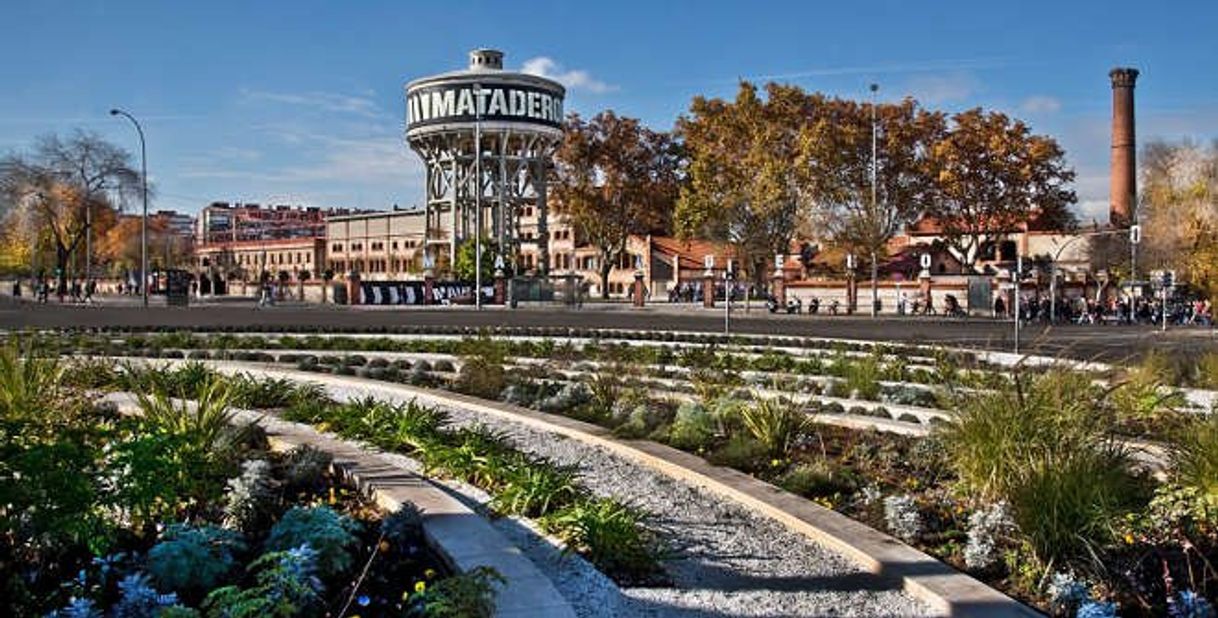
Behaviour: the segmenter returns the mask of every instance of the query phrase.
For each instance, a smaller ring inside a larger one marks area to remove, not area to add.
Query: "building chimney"
[[[1136,152],[1134,90],[1139,71],[1133,68],[1114,68],[1109,72],[1112,88],[1112,116],[1110,186],[1110,226],[1126,227],[1133,223],[1136,195]]]

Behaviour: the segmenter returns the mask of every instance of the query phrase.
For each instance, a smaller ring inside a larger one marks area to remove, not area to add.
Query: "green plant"
[[[55,412],[55,405],[60,397],[60,390],[64,369],[57,359],[37,355],[35,345],[27,344],[23,349],[21,341],[11,340],[0,349],[0,410],[9,415],[36,414],[40,411]]]
[[[254,459],[242,463],[241,474],[228,481],[224,498],[224,524],[230,528],[240,530],[249,530],[257,526],[270,513],[278,495],[270,464],[264,460]]]
[[[1093,388],[1088,376],[1071,372],[1049,372],[1029,377],[1016,369],[1009,384],[987,393],[960,400],[953,420],[937,430],[951,465],[964,488],[986,501],[1009,501],[1021,535],[1042,562],[1069,561],[1095,555],[1094,550],[1111,539],[1115,520],[1144,500],[1144,485],[1134,473],[1128,450],[1113,434],[1113,420],[1105,401],[1106,393]]]
[[[466,358],[462,365],[455,383],[455,387],[459,392],[486,399],[496,400],[506,385],[506,378],[502,364],[494,362],[490,359],[479,356]]]
[[[265,544],[267,551],[282,551],[306,544],[317,552],[316,563],[319,574],[324,578],[332,577],[344,572],[352,565],[352,550],[358,539],[355,534],[360,524],[326,506],[310,507],[292,507],[272,528]]]
[[[836,467],[824,460],[817,460],[812,462],[799,464],[789,470],[779,478],[778,483],[785,490],[808,498],[825,497],[850,494],[857,489],[857,480],[847,469]]]
[[[534,517],[544,515],[571,502],[582,494],[578,483],[579,475],[577,467],[556,465],[546,460],[525,461],[511,469],[502,488],[492,501],[492,506],[497,512]]]
[[[576,502],[545,519],[545,525],[555,532],[573,549],[583,555],[601,570],[627,580],[645,580],[659,572],[663,549],[658,537],[645,526],[647,515],[643,512],[610,498],[596,498]]]
[[[236,586],[228,586],[214,590],[205,599],[203,605],[208,618],[288,618],[296,616],[313,616],[319,614],[323,601],[324,586],[318,576],[319,553],[306,543],[288,550],[266,553],[250,564],[249,571],[256,573],[254,587],[243,589]]]
[[[493,568],[480,566],[468,572],[440,580],[423,591],[411,597],[411,606],[420,610],[421,615],[427,618],[491,618],[495,613],[496,606],[495,599],[497,586],[507,585],[507,580]]]
[[[235,424],[235,415],[229,408],[231,397],[229,389],[223,381],[212,377],[199,387],[195,402],[175,401],[165,388],[157,388],[150,393],[140,392],[136,393],[144,424],[151,430],[181,437],[186,440],[187,446],[205,454],[210,460],[220,463],[227,463],[235,460],[241,448],[252,434],[251,425]]]
[[[793,442],[799,437],[807,432],[812,423],[809,416],[797,408],[788,399],[762,399],[741,410],[743,426],[752,436],[765,447],[769,455],[776,458],[785,457]]]
[[[688,402],[678,407],[674,420],[669,431],[668,442],[678,448],[692,451],[704,448],[710,445],[716,434],[717,424],[713,416],[702,405]]]
[[[733,468],[747,472],[751,472],[764,469],[769,459],[768,450],[765,446],[749,435],[738,434],[731,436],[725,444],[717,450],[711,453],[707,460],[714,464]]]
[[[211,526],[194,527],[182,525],[173,525],[167,528],[160,541],[149,550],[145,566],[160,587],[182,594],[199,593],[207,591],[224,582],[232,573],[236,565],[236,556],[245,550],[245,545],[240,534],[234,531]]]
[[[310,488],[318,486],[330,468],[333,458],[329,453],[308,445],[299,445],[290,450],[286,455],[283,462],[283,477],[288,486],[299,488]]]
[[[1009,499],[1019,532],[1032,547],[1037,557],[1047,564],[1067,562],[1083,557],[1092,558],[1098,556],[1101,547],[1115,538],[1115,526],[1121,516],[1137,507],[1142,501],[1144,488],[1130,472],[1130,459],[1123,449],[1114,445],[1108,448],[1082,449],[1051,460],[1039,460],[1031,466],[1025,479],[1012,489]]]
[[[1213,501],[1218,502],[1218,411],[1205,416],[1193,419],[1178,430],[1168,445],[1168,456],[1171,466],[1171,473],[1177,483],[1185,488],[1194,488],[1203,495],[1211,496]]]

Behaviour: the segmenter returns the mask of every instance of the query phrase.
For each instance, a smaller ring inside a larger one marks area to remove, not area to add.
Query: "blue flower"
[[[369,605],[371,601],[370,597],[367,595],[361,595],[356,599],[358,606],[365,607]]]
[[[1169,609],[1169,614],[1174,618],[1215,618],[1216,613],[1212,604],[1192,590],[1185,590],[1178,593],[1175,601]]]
[[[1076,618],[1118,618],[1115,605],[1108,602],[1086,601],[1079,608],[1076,614]]]

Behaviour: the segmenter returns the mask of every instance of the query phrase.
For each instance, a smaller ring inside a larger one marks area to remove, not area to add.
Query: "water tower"
[[[551,79],[503,70],[503,52],[491,49],[472,50],[468,69],[412,80],[406,87],[406,141],[426,164],[426,252],[433,260],[440,252],[455,257],[458,244],[481,230],[483,240],[494,239],[510,264],[518,254],[522,240],[537,243],[539,271],[549,270],[546,179],[553,153],[562,139],[564,87]],[[522,237],[520,222],[525,209],[536,208],[536,238]]]

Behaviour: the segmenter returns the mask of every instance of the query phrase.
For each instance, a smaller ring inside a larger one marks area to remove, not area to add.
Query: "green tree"
[[[473,283],[476,279],[477,265],[476,242],[472,238],[461,242],[458,246],[457,256],[454,262],[454,274],[458,280]],[[484,284],[493,281],[495,256],[498,255],[497,243],[492,239],[483,238],[482,249],[483,253],[481,262],[482,280]]]
[[[821,102],[801,132],[798,171],[814,202],[814,210],[828,240],[870,258],[873,299],[876,295],[879,262],[887,257],[887,243],[919,215],[934,185],[926,171],[928,150],[947,132],[944,114],[922,110],[913,99],[906,98],[902,103],[875,106],[837,99]],[[873,112],[877,139],[874,199],[872,184],[872,156]]]
[[[678,144],[668,134],[649,130],[636,119],[616,116],[612,111],[605,111],[586,122],[573,113],[567,120],[564,141],[555,156],[555,192],[563,212],[570,217],[578,239],[597,248],[602,297],[607,299],[609,274],[625,249],[630,234],[667,233],[670,227],[680,179],[681,156]]]
[[[974,266],[983,243],[1000,239],[1035,218],[1047,226],[1063,229],[1074,227],[1075,219],[1067,207],[1076,201],[1075,193],[1068,188],[1075,175],[1065,162],[1063,149],[1050,137],[1033,134],[1024,123],[997,112],[987,112],[977,108],[953,115],[950,129],[931,147],[927,164],[935,186],[925,207],[941,227],[945,240],[967,267]]]
[[[675,215],[675,225],[678,235],[685,237],[703,237],[731,243],[743,258],[755,284],[764,284],[768,266],[776,253],[786,253],[809,197],[796,169],[799,152],[799,133],[802,122],[825,100],[821,94],[808,95],[796,87],[767,83],[765,98],[761,97],[755,84],[741,82],[735,101],[694,97],[689,114],[678,119],[678,130],[689,156],[688,183],[682,187]]]
[[[1138,216],[1144,232],[1139,250],[1150,267],[1175,270],[1181,280],[1193,285],[1213,299],[1218,299],[1218,141],[1206,147],[1186,140],[1176,143],[1154,141],[1146,144],[1140,153],[1141,169],[1141,191]]]

